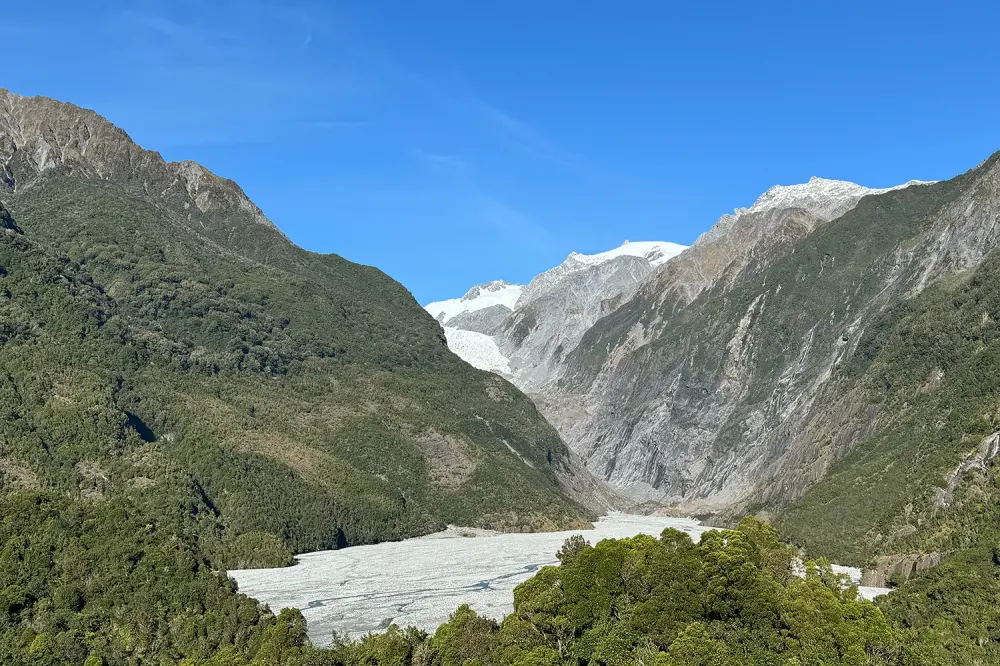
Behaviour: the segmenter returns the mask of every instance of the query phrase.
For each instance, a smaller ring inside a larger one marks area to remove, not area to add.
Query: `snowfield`
[[[597,520],[593,529],[547,533],[501,533],[452,527],[443,532],[409,540],[299,555],[297,565],[285,568],[229,571],[241,591],[269,605],[274,612],[286,607],[300,608],[308,623],[310,638],[315,645],[328,646],[334,633],[355,637],[385,629],[392,623],[433,631],[461,604],[467,603],[480,614],[499,619],[513,610],[513,589],[543,566],[557,563],[555,554],[569,535],[582,534],[591,544],[606,538],[623,538],[643,533],[657,536],[668,526],[684,531],[695,541],[710,528],[693,519],[612,514]],[[861,592],[867,598],[887,591],[875,588]],[[860,577],[860,570],[837,568],[853,578]]]
[[[897,186],[886,188],[869,188],[847,181],[827,179],[813,176],[807,183],[786,186],[776,185],[768,189],[748,210],[754,212],[771,209],[803,208],[825,219],[833,219],[853,207],[858,200],[865,196],[884,193],[917,185],[928,184],[929,181],[912,180]]]
[[[474,287],[462,297],[429,303],[424,308],[440,322],[444,324],[457,315],[468,312],[472,312],[501,304],[509,310],[513,309],[523,289],[523,285],[513,284],[498,280]]]
[[[590,255],[572,252],[563,265],[569,269],[597,266],[621,256],[633,256],[646,259],[652,267],[656,267],[665,263],[685,250],[687,246],[665,241],[643,241],[631,242],[627,240],[622,245],[612,250]]]

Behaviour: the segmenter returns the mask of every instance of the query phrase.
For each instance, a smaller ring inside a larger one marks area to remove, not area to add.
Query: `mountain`
[[[735,504],[761,471],[738,456],[724,462],[712,455],[719,440],[732,438],[730,418],[747,419],[737,403],[750,386],[759,387],[734,357],[756,351],[755,345],[743,341],[745,330],[759,314],[749,301],[741,306],[732,302],[731,292],[757,281],[771,264],[796,251],[794,247],[868,198],[907,190],[870,190],[851,183],[814,178],[802,185],[772,187],[749,208],[725,215],[688,250],[661,268],[630,300],[587,331],[577,349],[562,363],[541,402],[547,415],[596,474],[639,499],[681,503],[691,510],[706,511]],[[737,311],[723,322],[711,318],[708,304],[724,303]],[[757,429],[770,432],[772,425],[758,422]],[[748,447],[755,451],[755,436],[748,436]],[[908,189],[927,187],[913,182]]]
[[[444,326],[483,333],[491,333],[514,308],[524,289],[522,285],[512,284],[498,280],[473,287],[461,298],[431,303],[424,307]]]
[[[639,278],[637,287],[584,329],[565,354],[541,356],[552,361],[518,366],[517,320],[529,335],[575,325],[577,312],[557,301],[531,311],[532,285],[526,286],[507,320],[491,335],[509,359],[511,379],[527,392],[594,474],[636,501],[681,512],[709,514],[723,524],[748,511],[766,518],[806,553],[864,567],[865,584],[902,586],[877,603],[910,644],[901,663],[954,664],[993,663],[1000,638],[994,601],[1000,585],[1000,189],[1000,152],[966,173],[939,183],[913,182],[877,191],[846,182],[814,178],[804,184],[772,187],[750,207],[725,215],[688,249]],[[545,294],[548,278],[532,281]]]
[[[571,258],[523,288],[512,311],[490,336],[507,361],[503,371],[525,390],[594,474],[636,501],[672,506],[679,511],[731,515],[750,510],[773,516],[787,533],[820,553],[875,567],[874,557],[893,556],[878,566],[889,572],[900,555],[912,562],[940,561],[918,555],[925,547],[949,552],[943,531],[969,522],[948,498],[963,494],[970,473],[988,474],[996,449],[991,426],[959,424],[935,437],[907,437],[903,422],[924,433],[958,415],[992,411],[983,400],[916,412],[911,405],[962,388],[949,382],[956,371],[931,351],[950,338],[970,356],[949,357],[951,365],[971,362],[977,349],[948,327],[966,327],[973,341],[988,335],[994,317],[985,304],[997,241],[996,157],[965,174],[941,183],[910,182],[895,188],[871,189],[847,182],[814,178],[800,185],[772,187],[750,207],[725,215],[691,247],[656,266]],[[954,296],[978,304],[961,319],[941,311],[943,299]],[[923,368],[921,375],[894,376],[911,367]],[[623,297],[608,301],[606,294],[617,290]]]
[[[461,298],[430,303],[425,307],[443,326],[449,348],[461,358],[477,368],[508,376],[510,372],[509,359],[503,355],[491,334],[497,330],[512,311],[523,290],[523,286],[502,281],[492,281],[472,288]]]
[[[684,246],[666,242],[626,242],[622,246],[606,252],[590,255],[572,252],[562,264],[539,275],[525,286],[496,281],[474,287],[461,298],[431,303],[424,307],[444,325],[449,346],[454,352],[474,366],[510,377],[517,386],[530,393],[541,389],[566,355],[575,347],[583,333],[597,320],[629,297],[661,265],[684,250]]]
[[[979,444],[994,431],[988,421],[967,421],[974,409],[990,410],[971,396],[946,398],[972,376],[977,387],[991,376],[984,356],[954,332],[968,326],[971,339],[990,338],[994,318],[978,282],[988,279],[998,241],[998,160],[995,156],[966,174],[941,183],[917,183],[876,193],[814,181],[797,188],[809,197],[789,197],[791,188],[770,191],[751,208],[725,217],[681,256],[665,265],[631,300],[592,327],[562,367],[557,386],[538,404],[595,473],[637,498],[672,504],[684,510],[732,513],[750,509],[779,513],[779,524],[796,539],[832,557],[868,564],[875,555],[918,552],[928,544],[930,523],[965,523],[969,517],[949,518],[936,489],[965,484],[969,471],[989,469],[992,447]],[[954,373],[960,363],[976,365],[961,378]],[[948,311],[971,299],[970,312]],[[912,411],[930,400],[937,407]]]
[[[563,441],[525,396],[501,377],[473,369],[447,350],[441,327],[404,288],[377,269],[302,250],[289,242],[237,185],[192,162],[168,163],[96,114],[69,104],[0,92],[0,515],[6,516],[0,528],[0,662],[21,664],[28,649],[80,664],[93,652],[109,663],[158,663],[211,653],[222,645],[249,646],[276,620],[235,592],[220,570],[230,566],[281,565],[297,552],[420,535],[453,523],[503,529],[549,529],[584,524],[592,514],[574,498],[587,495],[592,481],[576,467]]]

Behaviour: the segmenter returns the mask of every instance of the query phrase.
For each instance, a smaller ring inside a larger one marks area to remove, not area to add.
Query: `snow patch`
[[[630,242],[626,240],[623,244],[617,248],[600,253],[589,255],[572,252],[562,266],[571,269],[580,269],[599,265],[623,256],[633,256],[646,259],[654,267],[661,265],[684,251],[688,247],[679,244],[662,241],[648,241]]]
[[[770,188],[750,207],[749,212],[758,212],[771,209],[803,208],[825,219],[833,219],[853,207],[862,197],[874,194],[879,194],[920,184],[927,184],[926,181],[911,180],[904,184],[888,188],[869,188],[847,181],[820,178],[814,176],[806,183],[786,186],[776,185]],[[737,214],[743,210],[736,210]]]
[[[473,287],[463,297],[430,303],[425,306],[426,310],[442,324],[447,324],[450,319],[460,314],[476,311],[497,305],[502,305],[512,311],[523,289],[523,285],[513,284],[498,280]]]

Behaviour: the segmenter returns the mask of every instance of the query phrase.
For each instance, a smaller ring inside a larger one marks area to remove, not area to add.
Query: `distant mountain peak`
[[[569,268],[583,268],[599,265],[623,256],[632,256],[645,259],[654,267],[662,264],[685,250],[686,246],[664,241],[642,241],[632,242],[625,240],[621,246],[607,251],[590,255],[574,252],[570,253],[563,265]]]
[[[474,312],[499,305],[509,311],[513,309],[523,290],[523,285],[509,283],[501,280],[495,280],[474,286],[460,298],[455,298],[429,303],[424,308],[441,323],[445,324],[454,317],[465,313]]]
[[[696,240],[696,245],[717,240],[731,233],[735,227],[744,225],[748,216],[760,216],[776,211],[797,209],[804,210],[819,222],[831,222],[854,208],[862,198],[869,195],[880,194],[916,185],[928,184],[933,181],[911,180],[897,186],[886,188],[869,188],[852,182],[812,176],[807,182],[790,185],[775,185],[766,190],[749,208],[738,208],[729,214],[723,214],[716,223]]]
[[[900,185],[888,188],[869,188],[852,182],[812,176],[806,183],[787,185],[774,185],[761,195],[749,209],[739,209],[737,213],[745,211],[754,212],[775,209],[801,208],[826,220],[834,219],[854,206],[861,198],[873,194],[879,194],[917,184],[923,184],[923,181],[912,180]]]
[[[570,253],[564,262],[534,277],[528,286],[515,285],[499,280],[477,285],[461,298],[427,304],[426,309],[443,325],[449,348],[473,366],[511,377],[517,386],[535,388],[543,382],[555,363],[575,347],[588,327],[628,298],[656,272],[656,268],[681,253],[687,247],[673,243],[658,241],[626,242],[622,246],[596,254]]]
[[[523,286],[500,280],[495,280],[489,282],[474,286],[461,298],[462,302],[477,299],[486,294],[495,294],[512,293]]]

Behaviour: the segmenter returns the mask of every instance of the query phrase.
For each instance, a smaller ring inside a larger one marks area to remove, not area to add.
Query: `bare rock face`
[[[540,393],[556,375],[567,354],[575,348],[586,331],[598,320],[629,299],[655,270],[644,257],[623,255],[595,265],[582,264],[572,256],[563,264],[536,277],[525,289],[514,310],[504,323],[497,336],[500,348],[510,360],[513,382],[528,393]]]
[[[194,162],[167,163],[158,153],[141,148],[127,134],[93,111],[42,97],[23,97],[0,88],[0,198],[28,189],[49,176],[67,174],[105,181],[149,202],[170,209],[188,221],[198,223],[200,231],[221,242],[252,245],[256,237],[244,233],[248,225],[258,225],[272,233],[280,233],[235,182],[217,176]]]
[[[836,368],[855,354],[862,333],[875,316],[942,277],[977,266],[1000,242],[1000,170],[995,159],[955,180],[876,192],[814,180],[793,192],[772,190],[751,208],[724,218],[688,250],[666,265],[627,302],[592,327],[559,369],[559,378],[538,401],[542,410],[595,475],[637,499],[668,503],[687,511],[716,511],[794,499],[825,472],[826,468],[876,425],[879,415],[848,392],[838,390]]]
[[[489,354],[476,353],[476,349],[487,349],[481,344],[475,347],[465,343],[469,336],[450,335],[449,344],[455,352],[477,367],[499,372],[529,393],[543,393],[548,385],[557,379],[560,365],[593,324],[628,300],[659,268],[686,249],[676,243],[654,242],[628,243],[609,251],[593,255],[573,253],[560,265],[537,276],[526,286],[496,281],[474,287],[461,298],[427,304],[426,308],[449,331],[461,331],[482,334],[490,337]],[[504,360],[497,363],[497,354]]]
[[[934,567],[941,563],[945,558],[941,553],[935,553],[898,555],[886,556],[878,558],[873,567],[863,572],[861,580],[862,585],[874,587],[886,587],[891,584],[898,585],[919,573]]]
[[[503,325],[512,312],[511,308],[503,304],[496,304],[482,309],[460,313],[448,319],[447,326],[468,331],[476,332],[492,336],[502,329]]]

